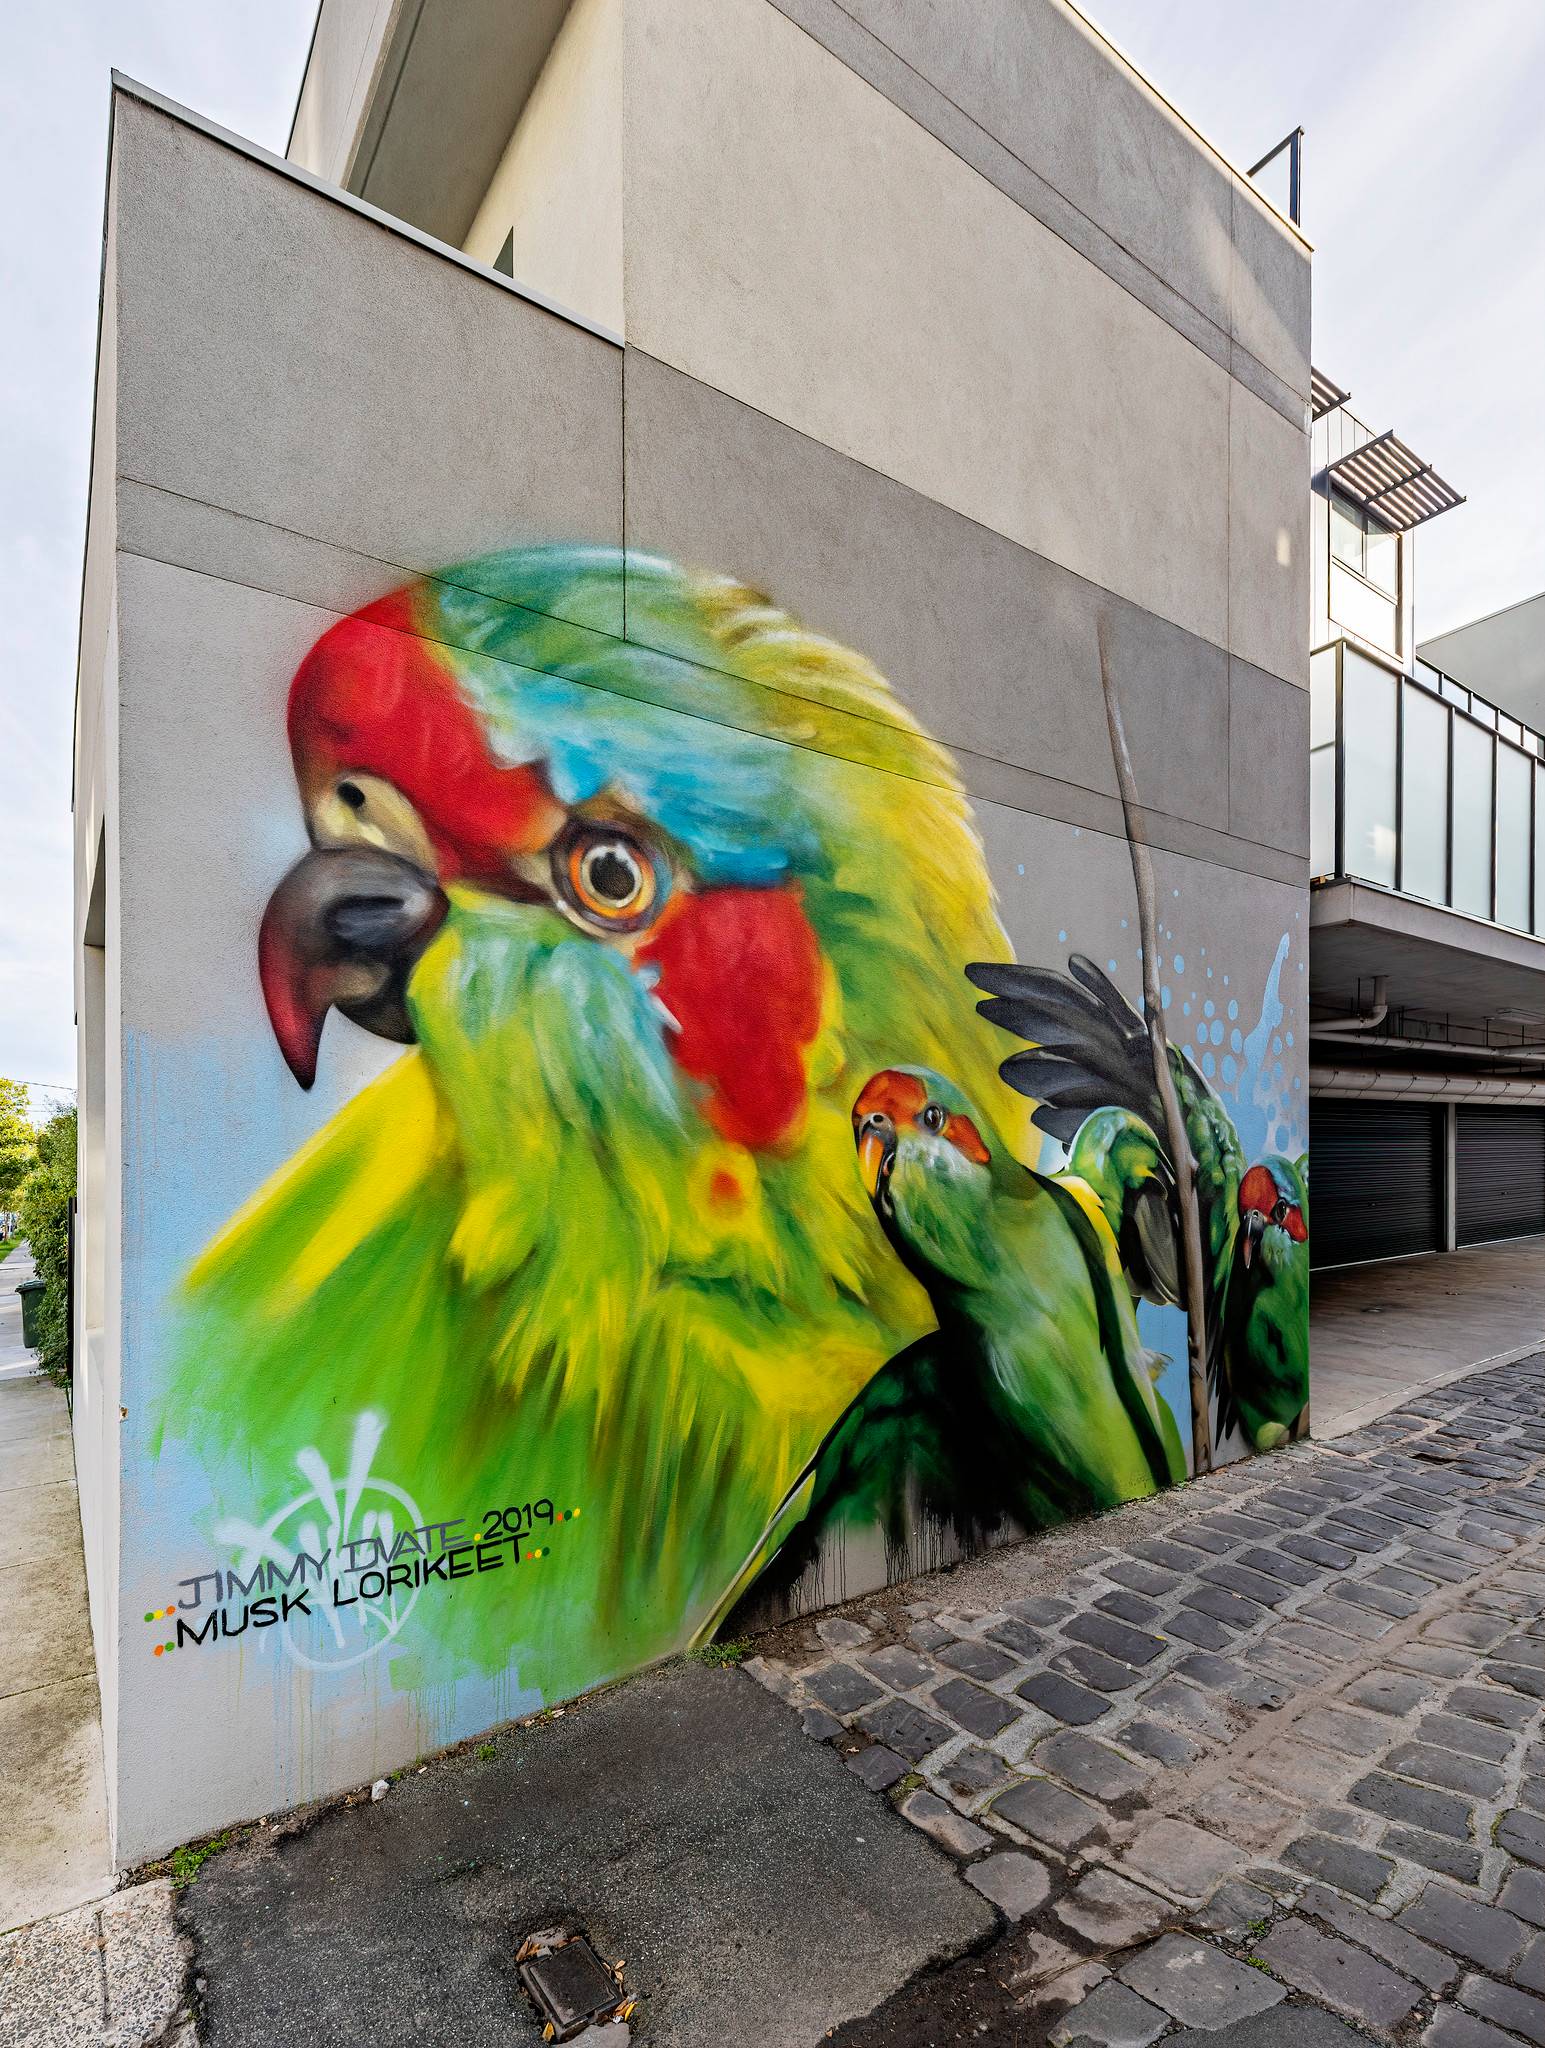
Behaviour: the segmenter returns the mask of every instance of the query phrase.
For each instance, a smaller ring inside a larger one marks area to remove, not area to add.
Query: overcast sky
[[[1186,115],[1238,163],[1249,164],[1296,124],[1306,128],[1305,227],[1315,245],[1315,362],[1354,392],[1354,409],[1375,428],[1393,427],[1471,500],[1420,537],[1418,631],[1427,635],[1545,588],[1545,234],[1545,0],[1140,0],[1094,0],[1092,16]],[[109,69],[114,66],[267,146],[282,151],[314,16],[314,0],[57,0],[11,10],[7,63],[0,77],[0,184],[6,216],[0,249],[0,573],[10,625],[0,683],[0,1073],[44,1084],[72,1081],[70,743],[101,228]]]

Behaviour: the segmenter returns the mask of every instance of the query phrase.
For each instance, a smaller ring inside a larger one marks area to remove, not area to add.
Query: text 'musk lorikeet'
[[[1184,1287],[1174,1175],[1153,1066],[1152,1044],[1142,1019],[1094,962],[1073,954],[1069,974],[1011,963],[973,963],[966,972],[988,996],[978,1007],[986,1018],[1029,1044],[1002,1064],[1002,1079],[1038,1103],[1033,1120],[1068,1149],[1067,1173],[1092,1188],[1119,1243],[1122,1263],[1134,1292],[1154,1302],[1183,1304]],[[1308,1403],[1308,1191],[1305,1165],[1274,1154],[1250,1164],[1224,1103],[1184,1052],[1171,1046],[1168,1059],[1196,1167],[1195,1183],[1209,1287],[1205,1311],[1208,1377],[1220,1436],[1237,1426],[1253,1449],[1268,1449],[1290,1435]]]
[[[720,1615],[808,1504],[797,1483],[822,1439],[881,1368],[934,1325],[929,1295],[887,1242],[854,1167],[850,1106],[868,1077],[902,1058],[952,1074],[1014,1145],[1029,1139],[1029,1106],[996,1078],[997,1039],[961,997],[960,964],[1008,958],[981,849],[953,767],[869,664],[735,582],[607,548],[555,546],[495,554],[411,583],[325,632],[293,678],[287,724],[308,850],[273,892],[258,944],[261,986],[279,1048],[298,1082],[312,1082],[330,1009],[409,1049],[340,1111],[225,1228],[189,1275],[161,1426],[202,1462],[219,1513],[256,1523],[295,1492],[295,1457],[310,1449],[341,1471],[360,1415],[380,1418],[373,1468],[436,1520],[543,1498],[580,1511],[538,1566],[422,1597],[390,1654],[393,1684],[428,1687],[475,1669],[507,1677],[513,1695],[558,1698],[680,1648]]]

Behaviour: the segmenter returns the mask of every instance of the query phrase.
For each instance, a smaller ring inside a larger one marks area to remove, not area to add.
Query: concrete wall
[[[1538,731],[1545,722],[1545,596],[1540,594],[1424,642],[1417,651],[1426,659]]]
[[[463,245],[476,260],[494,266],[509,241],[511,274],[526,285],[621,336],[624,328],[622,183],[623,0],[574,0]]]
[[[1192,235],[1143,245],[1155,299],[1001,189],[817,37],[762,0],[731,0],[710,47],[695,0],[624,13],[625,349],[135,95],[118,96],[79,747],[81,883],[106,820],[106,1323],[98,1388],[125,1412],[81,1482],[122,1542],[90,1542],[120,1860],[347,1783],[682,1646],[723,1618],[876,1584],[887,1562],[872,1519],[817,1516],[831,1456],[823,1441],[939,1319],[926,1259],[896,1256],[914,1212],[866,1199],[848,1114],[868,1075],[921,1063],[962,1088],[996,1156],[1063,1168],[997,1067],[1023,1041],[976,1016],[964,965],[1009,957],[1062,973],[1080,952],[1139,1001],[1141,943],[1096,651],[1104,632],[1157,875],[1165,1016],[1237,1132],[1240,1166],[1304,1149],[1306,437],[1271,394],[1307,382],[1296,333],[1304,260],[1186,132],[1129,78],[1089,106],[1116,139],[1151,118],[1198,182]],[[1053,1345],[1103,1421],[1083,1466],[1045,1447],[1027,1394],[1022,1469],[979,1468],[902,1538],[911,1559],[1159,1482],[1161,1404],[1191,1438],[1181,1311],[1145,1302],[1126,1351],[1078,1348],[1103,1286],[1052,1194],[1016,1179],[1061,1292],[1025,1372]],[[413,1050],[332,1014],[309,1091],[285,1067],[274,964],[297,939],[292,876],[369,857],[448,903],[444,929],[407,976]],[[346,1540],[364,1499],[395,1528],[526,1510],[525,1557],[474,1579],[266,1627],[222,1577]],[[611,930],[552,852],[556,803],[569,822],[646,847],[675,923]],[[1214,227],[1228,219],[1223,278],[1249,256],[1260,358],[1201,306]],[[1220,1457],[1281,1434],[1260,1410],[1213,1408]],[[563,972],[516,1002],[507,983],[548,948]],[[358,723],[387,689],[404,692],[367,758]],[[1116,234],[1122,178],[1083,202]],[[350,617],[414,578],[411,597],[359,624]],[[935,1158],[903,1116],[896,1158]],[[466,806],[504,822],[479,853]],[[1080,29],[1066,63],[1110,63]]]

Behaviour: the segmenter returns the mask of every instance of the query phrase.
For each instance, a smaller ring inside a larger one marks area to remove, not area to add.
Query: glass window
[[[1333,646],[1314,651],[1310,659],[1310,867],[1312,875],[1325,876],[1335,873],[1335,762],[1337,649]]]
[[[1491,917],[1493,773],[1491,763],[1496,744],[1490,734],[1463,718],[1456,718],[1453,732],[1452,907],[1486,919]]]
[[[1343,648],[1342,717],[1345,786],[1343,795],[1344,869],[1347,874],[1393,888],[1395,881],[1395,849],[1396,677],[1347,646]]]
[[[1437,700],[1418,687],[1403,685],[1401,890],[1439,904],[1446,900],[1447,874],[1446,815],[1447,811],[1449,711]]]
[[[1450,678],[1444,677],[1442,684],[1442,693],[1447,700],[1463,709],[1469,709],[1469,692]]]
[[[1330,497],[1330,549],[1333,558],[1345,564],[1389,597],[1399,597],[1400,535],[1383,524],[1372,512],[1333,491]]]
[[[1392,655],[1398,654],[1398,605],[1339,562],[1331,562],[1329,578],[1329,609],[1332,618],[1351,633]]]
[[[1478,723],[1492,730],[1497,728],[1497,714],[1495,708],[1485,700],[1472,695],[1470,706],[1471,717]]]
[[[1363,572],[1369,581],[1391,596],[1399,595],[1399,534],[1378,525],[1370,516],[1366,527]]]
[[[1364,535],[1360,515],[1347,501],[1333,495],[1330,500],[1330,545],[1333,556],[1362,572]]]
[[[1518,722],[1498,712],[1497,729],[1501,736],[1516,745],[1521,745],[1524,739],[1523,728]]]
[[[1523,932],[1530,928],[1530,886],[1531,864],[1530,829],[1532,768],[1527,756],[1510,746],[1500,745],[1496,754],[1496,921]]]
[[[1545,934],[1545,830],[1540,830],[1536,836],[1534,860],[1534,930],[1536,934]],[[1536,813],[1545,825],[1545,769],[1537,766],[1534,770]]]

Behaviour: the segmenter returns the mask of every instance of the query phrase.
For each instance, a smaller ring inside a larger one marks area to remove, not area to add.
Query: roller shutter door
[[[1311,1266],[1328,1267],[1439,1249],[1442,1231],[1441,1112],[1431,1105],[1325,1100],[1311,1104],[1310,1190]]]
[[[1532,1110],[1461,1106],[1457,1116],[1457,1240],[1462,1246],[1531,1233],[1545,1233],[1545,1113]]]

